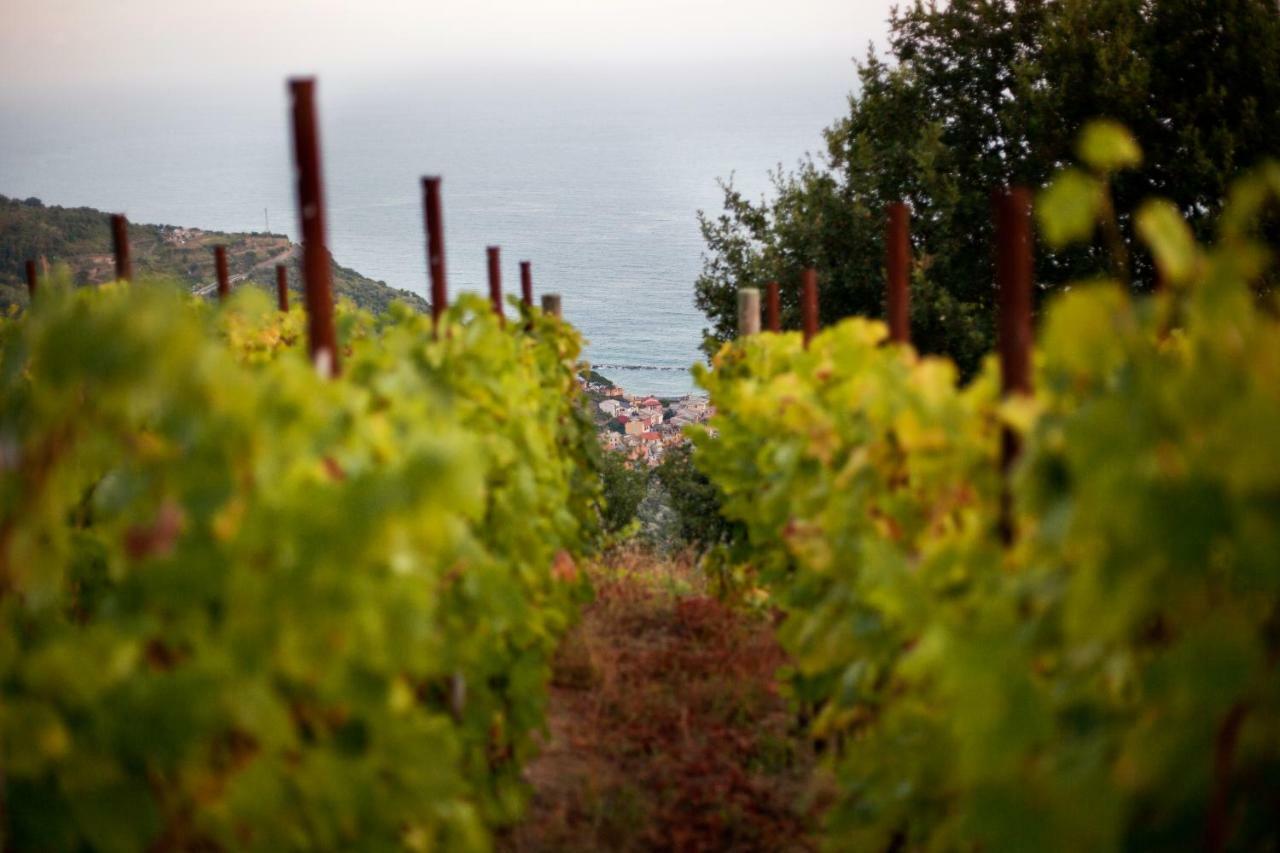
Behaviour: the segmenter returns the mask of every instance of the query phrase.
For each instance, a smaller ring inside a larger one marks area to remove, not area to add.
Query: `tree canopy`
[[[889,203],[905,200],[912,208],[912,336],[923,351],[948,353],[969,370],[989,349],[994,335],[990,199],[992,190],[1013,182],[1041,188],[1057,170],[1075,160],[1074,141],[1086,121],[1106,116],[1131,128],[1147,157],[1115,187],[1117,210],[1129,210],[1150,194],[1173,199],[1199,232],[1215,217],[1233,175],[1280,149],[1280,12],[1276,0],[955,0],[947,4],[917,2],[892,12],[889,57],[870,52],[857,66],[858,91],[849,98],[849,112],[825,131],[826,151],[788,172],[776,171],[770,196],[755,202],[725,182],[723,210],[717,215],[699,214],[707,251],[696,289],[697,306],[707,314],[715,341],[734,335],[737,287],[781,283],[783,326],[799,327],[799,269],[813,265],[821,274],[820,311],[824,324],[850,314],[883,315],[884,210]],[[1108,271],[1118,262],[1141,288],[1154,283],[1152,263],[1133,243],[1127,219],[1121,216],[1116,234],[1097,233],[1092,244],[1056,254],[1037,252],[1037,284],[1042,293],[1090,272]]]

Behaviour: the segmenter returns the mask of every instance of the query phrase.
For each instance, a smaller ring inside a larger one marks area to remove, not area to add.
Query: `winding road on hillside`
[[[286,262],[295,259],[300,253],[300,246],[291,243],[287,250],[256,264],[247,272],[229,276],[229,282],[233,287],[239,283],[249,279],[254,272],[266,268],[272,268],[277,264]],[[213,282],[196,285],[191,291],[194,296],[207,297],[216,292],[217,284],[216,278]]]

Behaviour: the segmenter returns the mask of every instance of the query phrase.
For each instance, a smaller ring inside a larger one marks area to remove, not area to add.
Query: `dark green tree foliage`
[[[616,387],[614,383],[606,377],[593,370],[588,370],[585,376],[586,380],[591,383],[600,385],[609,388]]]
[[[692,460],[692,445],[684,443],[669,449],[655,471],[658,481],[668,496],[670,505],[676,513],[677,523],[676,533],[679,543],[704,550],[719,544],[727,544],[741,537],[742,526],[739,522],[727,520],[721,513],[721,494],[709,478],[695,467]]]
[[[1280,17],[1275,0],[956,0],[944,6],[918,2],[892,14],[889,59],[871,53],[858,67],[859,93],[851,97],[849,113],[825,131],[826,153],[773,176],[773,197],[755,203],[726,183],[723,212],[700,218],[708,252],[697,285],[697,303],[712,322],[711,335],[725,341],[736,332],[736,287],[781,282],[784,327],[799,326],[798,271],[809,264],[821,271],[820,306],[824,325],[847,315],[883,316],[884,208],[901,199],[913,207],[912,333],[922,351],[949,353],[969,372],[994,340],[990,190],[1014,182],[1041,187],[1056,170],[1073,160],[1073,142],[1088,119],[1106,116],[1128,125],[1144,143],[1146,161],[1116,186],[1116,209],[1127,210],[1154,193],[1174,200],[1200,235],[1219,210],[1230,177],[1280,149]],[[1119,263],[1145,288],[1155,280],[1147,254],[1134,250],[1127,217],[1120,219],[1118,235],[1098,234],[1094,242],[1053,256],[1039,251],[1037,279],[1043,290]]]
[[[605,502],[602,514],[605,531],[610,534],[620,532],[636,517],[636,513],[647,492],[649,477],[649,469],[639,463],[631,463],[623,454],[616,452],[605,452],[601,454],[600,469]]]

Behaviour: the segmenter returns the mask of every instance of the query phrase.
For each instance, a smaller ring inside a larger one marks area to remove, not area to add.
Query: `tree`
[[[605,451],[601,456],[600,472],[605,500],[602,515],[605,531],[612,534],[620,532],[635,518],[637,510],[647,492],[649,477],[648,469],[639,465],[633,465],[622,453]]]
[[[720,492],[707,476],[695,467],[692,459],[693,449],[691,443],[685,442],[670,448],[655,470],[656,478],[666,493],[677,520],[676,536],[680,544],[692,546],[702,552],[716,545],[729,543],[744,537],[742,523],[725,520],[720,511]]]
[[[1116,209],[1129,210],[1149,194],[1173,199],[1203,235],[1235,173],[1280,149],[1280,13],[1274,0],[956,0],[946,5],[918,2],[892,14],[889,62],[871,52],[857,68],[860,85],[847,114],[825,131],[826,151],[820,159],[807,158],[792,172],[773,173],[771,198],[753,202],[725,182],[723,212],[699,217],[708,252],[696,288],[696,303],[712,322],[710,344],[734,336],[737,287],[780,281],[784,327],[799,327],[799,270],[810,265],[820,270],[820,314],[825,324],[851,314],[883,315],[884,210],[890,202],[905,200],[913,208],[912,336],[920,350],[948,353],[969,371],[991,347],[994,332],[990,192],[1010,182],[1039,187],[1073,158],[1072,142],[1087,121],[1100,115],[1126,124],[1142,142],[1148,158],[1116,187]],[[1037,251],[1037,279],[1042,293],[1088,273],[1107,270],[1115,255],[1102,234],[1092,244],[1053,255]],[[1151,287],[1155,279],[1149,259],[1134,248],[1128,220],[1121,218],[1119,240],[1137,286]]]

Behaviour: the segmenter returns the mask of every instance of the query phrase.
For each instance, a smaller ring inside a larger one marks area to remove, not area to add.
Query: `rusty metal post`
[[[490,300],[495,314],[499,317],[500,324],[505,325],[505,318],[503,310],[500,259],[500,246],[490,246],[486,249],[488,265],[488,279]]]
[[[1002,394],[1007,397],[1017,394],[1028,395],[1032,392],[1031,353],[1033,333],[1031,316],[1033,264],[1030,217],[1032,204],[1030,191],[1022,186],[995,192],[993,203],[995,216],[996,258],[996,275],[998,291],[998,345],[1002,382]],[[1011,496],[1007,482],[1008,475],[1021,450],[1021,441],[1010,427],[1002,429],[1001,468],[1006,480],[1001,502],[1000,536],[1007,543],[1011,543],[1015,535]]]
[[[128,222],[125,216],[121,214],[114,214],[111,218],[111,226],[116,263],[116,280],[132,281],[133,273],[128,235]]]
[[[309,355],[321,373],[331,377],[339,374],[340,366],[333,312],[331,259],[326,244],[326,227],[317,115],[315,107],[315,78],[297,78],[289,81],[294,142],[294,161],[303,246],[302,265],[305,304],[308,316]]]
[[[887,299],[887,318],[891,342],[905,344],[910,344],[909,297],[908,282],[909,278],[910,250],[908,229],[909,225],[909,212],[906,205],[900,202],[889,205],[886,239]]]
[[[422,178],[425,222],[427,234],[427,257],[430,282],[430,302],[434,326],[438,326],[440,318],[447,308],[447,290],[441,194],[441,176],[428,176]]]
[[[1007,395],[1015,393],[1031,393],[1030,352],[1032,342],[1031,297],[1033,266],[1030,221],[1031,195],[1026,188],[1016,187],[999,193],[996,198],[997,284],[999,291],[999,349],[1002,377],[1002,391]]]
[[[226,247],[220,245],[214,247],[216,277],[219,302],[225,302],[230,294],[230,287],[227,260]]]
[[[279,264],[275,266],[278,303],[278,307],[281,312],[288,312],[289,308],[288,276],[287,267],[283,264]]]
[[[33,260],[26,260],[25,265],[26,280],[28,289],[29,299],[34,299],[34,295],[37,289],[37,273],[36,262]]]
[[[777,333],[781,331],[780,319],[780,297],[779,286],[777,282],[768,282],[766,292],[767,331]]]
[[[525,306],[531,308],[533,305],[533,290],[531,270],[531,262],[527,261],[520,261],[520,267],[521,281],[522,301]]]
[[[738,334],[739,338],[757,334],[760,330],[760,291],[756,288],[740,288],[737,293],[738,323]]]
[[[544,315],[553,316],[558,319],[562,319],[562,303],[560,294],[547,293],[542,295],[541,300],[541,305]]]
[[[808,347],[811,340],[818,333],[819,321],[817,271],[811,268],[806,268],[802,273],[802,291],[801,295],[802,307],[803,333],[804,347]]]

